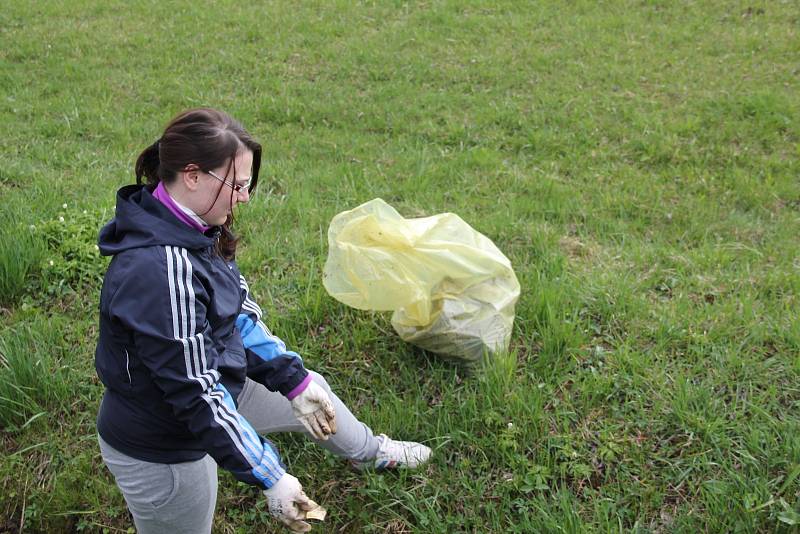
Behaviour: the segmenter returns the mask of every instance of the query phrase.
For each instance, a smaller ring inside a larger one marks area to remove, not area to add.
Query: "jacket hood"
[[[204,249],[213,245],[215,236],[219,231],[219,227],[214,227],[204,234],[188,226],[176,217],[142,185],[130,185],[122,188],[117,192],[115,217],[100,230],[98,244],[101,254],[108,256],[117,254],[129,249],[152,246],[167,245],[176,246],[192,250]]]

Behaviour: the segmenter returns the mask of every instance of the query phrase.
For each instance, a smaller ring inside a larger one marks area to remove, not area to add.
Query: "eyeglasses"
[[[239,193],[245,190],[249,190],[252,181],[252,177],[248,178],[245,183],[241,184],[237,184],[226,180],[216,174],[212,171],[206,171],[206,173],[213,177],[224,184],[231,188],[236,192]]]

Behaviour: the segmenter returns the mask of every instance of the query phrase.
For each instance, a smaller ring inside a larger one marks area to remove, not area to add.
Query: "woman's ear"
[[[195,191],[198,187],[200,170],[198,166],[194,164],[189,164],[180,172],[180,177],[185,187],[191,191]]]

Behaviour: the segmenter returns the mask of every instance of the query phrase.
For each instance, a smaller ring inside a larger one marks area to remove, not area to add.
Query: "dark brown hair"
[[[245,148],[253,152],[252,178],[249,190],[251,194],[256,190],[261,159],[261,147],[243,127],[240,123],[224,112],[208,108],[198,108],[184,111],[171,120],[166,127],[160,139],[145,149],[138,157],[135,166],[137,184],[143,184],[143,177],[152,192],[160,181],[168,184],[173,182],[181,171],[191,164],[195,164],[204,172],[215,169],[227,164],[227,172],[233,167],[235,183],[235,168],[233,164],[237,151]],[[231,214],[221,228],[221,232],[217,245],[217,253],[229,260],[235,257],[236,245],[238,240],[231,231],[233,219]],[[221,182],[217,191],[217,198],[225,186]],[[230,188],[231,197],[235,192]]]

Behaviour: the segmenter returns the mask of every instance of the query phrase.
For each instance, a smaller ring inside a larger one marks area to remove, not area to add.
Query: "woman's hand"
[[[294,415],[301,421],[314,438],[321,440],[327,440],[330,434],[336,434],[335,412],[327,392],[320,386],[313,381],[308,384],[305,390],[292,400],[291,403]]]
[[[281,522],[294,532],[307,532],[311,530],[311,525],[304,521],[307,511],[313,509],[316,505],[306,496],[298,479],[286,472],[270,489],[264,491],[268,504],[270,514]]]

